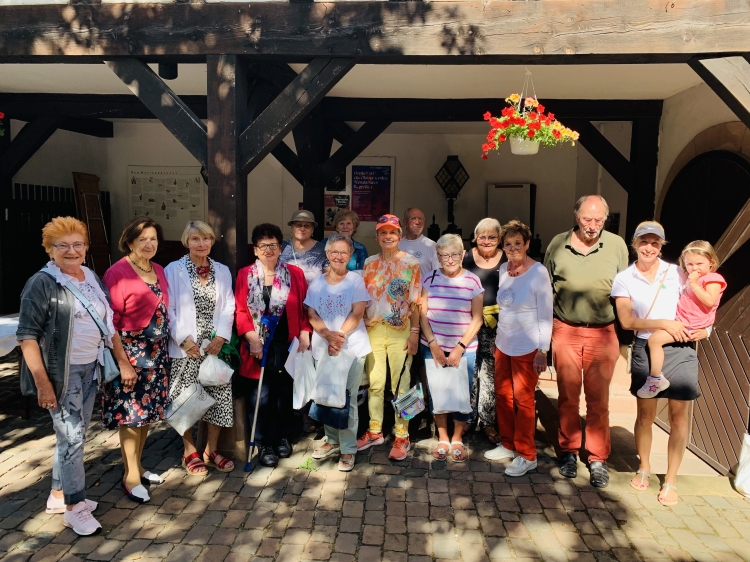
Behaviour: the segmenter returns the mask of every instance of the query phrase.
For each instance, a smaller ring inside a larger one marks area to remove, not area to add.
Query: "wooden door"
[[[742,438],[747,429],[750,416],[750,356],[745,342],[750,335],[750,316],[746,313],[750,297],[750,245],[747,241],[750,236],[750,163],[744,156],[724,151],[712,151],[696,157],[685,166],[675,178],[666,196],[660,218],[670,243],[664,248],[665,259],[675,261],[684,247],[693,240],[704,239],[714,244],[722,262],[719,272],[724,276],[728,284],[717,313],[713,335],[698,345],[700,398],[693,403],[689,449],[723,474],[730,472],[737,462]],[[656,423],[668,430],[666,400],[661,400]]]
[[[99,186],[99,177],[91,174],[73,172],[73,179],[77,212],[78,218],[87,225],[89,237],[89,249],[87,253],[87,265],[101,277],[111,265],[109,241],[107,235],[100,197]]]

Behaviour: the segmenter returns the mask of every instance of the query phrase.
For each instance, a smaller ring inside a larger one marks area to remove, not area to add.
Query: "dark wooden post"
[[[3,291],[3,282],[5,275],[3,257],[6,253],[6,227],[5,207],[3,205],[0,209],[0,250],[0,314],[6,314],[10,311],[5,310],[4,306]],[[10,119],[7,115],[0,119],[0,158],[9,147],[11,142]],[[0,170],[0,201],[7,201],[11,196],[12,177],[9,177]]]
[[[633,189],[628,192],[626,227],[626,242],[631,239],[636,227],[641,221],[654,219],[655,209],[655,190],[658,156],[658,144],[660,119],[653,118],[633,119],[632,126],[630,160],[634,174]]]
[[[324,200],[325,185],[322,176],[322,165],[329,159],[333,140],[332,136],[325,126],[319,111],[314,110],[298,124],[294,131],[294,138],[303,179],[303,207],[313,213],[318,224],[312,237],[317,240],[322,240],[324,236],[325,209]]]
[[[243,173],[238,161],[238,137],[247,124],[247,106],[248,100],[247,77],[245,67],[237,55],[209,55],[207,59],[207,107],[208,115],[207,136],[208,199],[209,221],[217,236],[216,246],[212,253],[213,258],[228,266],[234,277],[239,269],[247,264],[247,175]]]

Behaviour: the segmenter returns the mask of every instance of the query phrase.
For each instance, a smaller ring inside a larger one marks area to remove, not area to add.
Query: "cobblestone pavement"
[[[62,525],[62,515],[46,515],[44,509],[49,489],[53,437],[48,415],[35,407],[30,421],[7,413],[7,401],[0,411],[0,557],[3,562],[62,562],[126,560],[180,562],[296,561],[301,560],[426,562],[432,560],[462,560],[468,562],[502,559],[597,561],[679,560],[718,561],[750,560],[750,503],[732,491],[725,478],[686,478],[678,482],[682,501],[671,509],[662,506],[655,500],[659,483],[654,475],[649,491],[638,493],[626,484],[632,474],[612,472],[612,485],[602,492],[589,487],[586,468],[579,464],[579,477],[572,481],[559,476],[544,428],[538,430],[539,470],[517,479],[503,476],[504,464],[483,462],[482,453],[487,447],[477,435],[470,436],[471,461],[463,463],[433,461],[430,452],[436,443],[429,439],[420,440],[405,462],[388,461],[389,443],[357,455],[357,466],[349,475],[337,471],[335,461],[311,462],[312,437],[297,443],[294,455],[275,469],[258,468],[250,474],[243,473],[241,463],[231,474],[212,473],[204,479],[187,476],[179,466],[182,441],[163,423],[151,430],[143,465],[164,474],[166,483],[151,488],[151,502],[140,506],[128,500],[119,489],[121,470],[117,433],[91,425],[86,448],[87,495],[100,503],[95,515],[105,528],[99,536],[80,538]]]

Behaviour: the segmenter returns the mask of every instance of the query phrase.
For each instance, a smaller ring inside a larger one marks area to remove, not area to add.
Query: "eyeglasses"
[[[498,240],[498,236],[494,235],[491,235],[487,236],[483,235],[477,237],[477,241],[483,242],[487,241],[494,242]]]
[[[516,243],[514,244],[507,243],[503,245],[503,248],[508,251],[517,251],[523,248],[525,244]]]
[[[273,244],[263,244],[256,246],[261,252],[271,251],[275,251],[279,248],[279,244],[275,243],[271,243]]]
[[[328,253],[333,257],[346,257],[350,255],[350,252],[346,251],[337,251],[329,250]]]
[[[67,252],[71,247],[77,252],[79,252],[86,248],[87,244],[80,242],[72,244],[65,243],[53,244],[51,245],[56,248],[56,249],[63,252]]]
[[[586,224],[588,224],[593,223],[597,225],[603,225],[606,219],[601,219],[585,217],[580,217],[580,221]]]
[[[450,260],[457,261],[462,258],[462,253],[442,254],[438,253],[438,258],[442,261],[446,261]]]

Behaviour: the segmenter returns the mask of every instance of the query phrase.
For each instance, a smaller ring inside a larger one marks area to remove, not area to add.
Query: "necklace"
[[[150,267],[151,266],[149,270],[147,270],[139,266],[132,258],[128,258],[131,264],[138,269],[146,273],[152,273],[154,270],[153,265],[149,263]]]
[[[526,256],[523,262],[518,266],[513,269],[513,271],[510,270],[510,264],[508,270],[508,275],[511,277],[515,277],[519,276],[522,272],[521,269],[525,266],[526,262],[527,264],[528,256]]]

